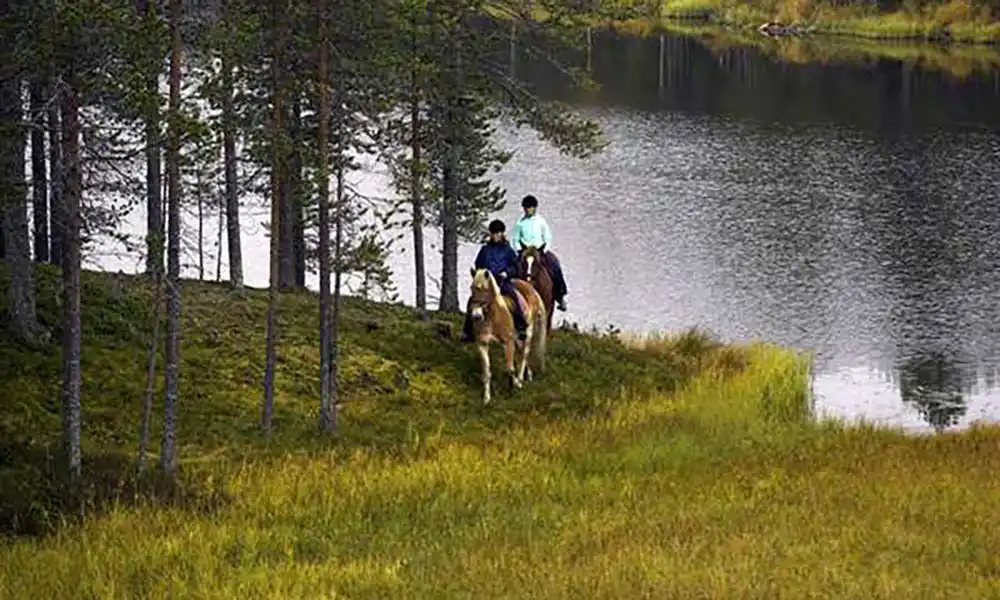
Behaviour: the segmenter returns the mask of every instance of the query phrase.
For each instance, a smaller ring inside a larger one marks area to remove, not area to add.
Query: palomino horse
[[[483,398],[484,405],[491,401],[491,371],[489,350],[491,342],[498,341],[504,345],[507,373],[514,387],[520,388],[525,377],[532,379],[533,373],[528,363],[529,354],[534,354],[538,362],[538,372],[544,371],[547,334],[546,326],[546,310],[539,295],[529,283],[515,279],[513,283],[523,307],[528,326],[526,340],[518,342],[509,300],[502,295],[500,287],[493,275],[486,269],[472,269],[471,297],[468,302],[468,310],[472,317],[474,336],[477,342],[482,364]],[[516,347],[521,349],[520,367],[515,371]]]
[[[519,258],[519,276],[531,283],[543,301],[547,316],[546,325],[547,333],[551,332],[555,301],[554,296],[554,284],[550,273],[544,262],[544,245],[538,248],[531,246],[526,246],[522,248]]]

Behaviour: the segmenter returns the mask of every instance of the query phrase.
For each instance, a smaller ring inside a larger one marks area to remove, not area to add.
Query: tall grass
[[[420,400],[424,415],[408,412],[400,394],[377,393],[372,404],[352,390],[341,440],[328,443],[288,429],[296,396],[285,394],[286,419],[268,448],[257,444],[253,428],[188,423],[207,439],[186,448],[186,478],[221,500],[211,505],[113,504],[101,513],[34,538],[11,539],[0,544],[0,595],[4,598],[434,598],[983,597],[995,589],[1000,571],[1000,479],[1000,435],[993,429],[927,438],[811,420],[807,406],[808,360],[769,345],[725,346],[696,331],[657,339],[621,339],[559,331],[553,341],[553,370],[520,398],[509,396],[487,411],[462,408],[475,402],[475,382],[456,373],[476,368],[453,343],[422,355],[426,369],[451,389],[457,402]],[[407,348],[427,348],[429,332],[389,320],[394,311],[367,304],[353,316],[380,314],[371,352],[412,376]],[[235,313],[209,288],[194,288],[186,306],[201,318],[225,323]],[[205,393],[200,415],[228,405],[240,382],[225,376]],[[286,325],[292,357],[300,353],[297,338],[308,335],[293,322]],[[380,386],[395,377],[391,368],[368,374]]]

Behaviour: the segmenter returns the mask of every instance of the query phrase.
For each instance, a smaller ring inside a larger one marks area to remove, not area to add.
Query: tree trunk
[[[286,115],[288,122],[285,128],[285,155],[280,173],[280,213],[279,217],[280,229],[280,274],[279,285],[281,289],[291,289],[295,287],[296,272],[295,241],[296,218],[295,213],[296,201],[295,197],[296,193],[295,155],[297,151],[292,148],[297,142],[296,124],[294,120],[294,106]],[[288,80],[283,78],[283,85]],[[292,100],[293,106],[296,101]]]
[[[264,383],[264,398],[262,412],[261,426],[265,435],[269,435],[272,425],[275,369],[276,365],[277,327],[277,314],[279,307],[280,260],[282,183],[281,178],[284,172],[284,146],[282,142],[283,82],[282,74],[284,49],[286,44],[285,20],[286,0],[271,0],[271,17],[275,34],[272,49],[272,86],[273,108],[271,128],[271,177],[270,276],[269,297],[266,321],[266,353]]]
[[[199,170],[196,176],[197,209],[198,217],[198,236],[197,247],[199,263],[198,272],[199,281],[204,281],[205,262],[204,247],[204,202],[202,188],[201,174]]]
[[[220,202],[218,215],[217,230],[217,245],[216,268],[215,282],[221,282],[222,256],[222,250],[224,243],[224,230],[225,208],[225,202]]]
[[[226,201],[225,205],[228,242],[229,272],[230,286],[241,291],[243,283],[239,199],[237,173],[236,132],[235,111],[233,103],[234,84],[232,58],[224,51],[222,68],[223,78],[223,106],[225,185]]]
[[[32,344],[39,342],[40,328],[37,319],[34,283],[34,271],[31,258],[30,238],[26,198],[17,203],[15,198],[9,198],[5,201],[11,203],[6,207],[2,226],[4,231],[5,253],[10,272],[10,280],[8,288],[8,316],[11,333],[21,342]],[[9,172],[0,180],[0,185],[7,185],[11,191],[16,190],[16,185],[11,185]],[[23,170],[20,174],[23,183]]]
[[[59,102],[54,101],[49,104],[47,123],[49,138],[49,173],[50,191],[49,195],[50,207],[50,244],[49,259],[52,264],[59,265],[63,264],[64,233],[65,227],[64,203],[62,199],[64,184],[62,148],[62,132]],[[58,97],[59,91],[53,86],[52,93]],[[57,81],[53,76],[52,81]]]
[[[32,128],[31,139],[32,182],[33,188],[32,200],[34,232],[34,261],[45,263],[49,261],[49,234],[48,185],[46,167],[45,127],[37,125]],[[30,91],[32,117],[40,124],[44,124],[45,107],[47,92],[44,82],[40,77],[32,80]]]
[[[147,226],[146,243],[147,247],[146,266],[146,274],[156,278],[163,268],[164,221],[162,208],[163,202],[161,195],[161,144],[159,102],[148,106],[145,116],[146,172]],[[152,57],[149,63],[150,69],[146,83],[146,94],[151,98],[159,98],[160,57]],[[136,0],[136,9],[140,19],[156,19],[156,3],[149,0]]]
[[[0,144],[0,212],[3,216],[0,222],[4,247],[3,255],[8,260],[10,271],[10,282],[8,288],[8,309],[10,330],[16,338],[25,343],[35,343],[38,332],[36,313],[33,268],[31,260],[31,245],[27,207],[28,199],[24,160],[26,143],[21,95],[22,85],[16,74],[0,65]],[[5,60],[9,55],[6,51],[0,51],[0,60]]]
[[[306,269],[305,220],[306,188],[303,174],[304,166],[303,155],[300,144],[301,136],[303,129],[301,113],[301,102],[295,101],[293,108],[292,138],[293,142],[290,173],[291,206],[293,213],[293,232],[294,286],[299,289],[305,289]]]
[[[338,93],[335,114],[337,121],[336,173],[337,183],[335,221],[335,232],[333,252],[333,261],[334,279],[332,293],[332,308],[330,320],[330,392],[331,430],[336,428],[339,399],[338,363],[339,357],[339,321],[341,298],[341,288],[343,268],[342,246],[343,224],[343,214],[345,202],[344,157],[345,152],[343,103],[340,97],[343,82],[338,80]]]
[[[171,47],[169,82],[169,105],[167,141],[168,223],[167,315],[164,418],[160,463],[163,471],[172,472],[176,464],[175,423],[175,413],[179,389],[180,347],[181,325],[180,321],[181,301],[180,278],[180,202],[180,146],[181,142],[180,121],[181,58],[182,48],[180,29],[182,0],[170,0],[170,15]]]
[[[161,172],[160,127],[158,115],[150,115],[147,120],[146,131],[146,184],[147,206],[147,253],[146,274],[153,276],[162,273],[164,237],[163,200],[161,193],[162,177]],[[158,76],[151,81],[158,83]]]
[[[460,185],[459,178],[459,156],[460,156],[457,115],[457,94],[460,88],[461,68],[457,61],[459,49],[452,45],[451,60],[447,74],[450,81],[445,100],[445,154],[442,172],[442,204],[441,211],[442,239],[442,270],[439,308],[443,311],[456,312],[460,310],[458,294],[458,220],[457,215]],[[450,42],[455,43],[454,31]]]
[[[410,114],[411,126],[410,138],[411,146],[411,166],[410,173],[412,220],[412,230],[414,249],[415,283],[415,306],[422,315],[426,313],[426,280],[424,246],[424,222],[421,165],[420,112],[420,85],[416,64],[419,47],[418,43],[416,15],[411,24],[412,33],[411,42],[411,55],[414,65],[411,70]]]
[[[458,225],[456,213],[457,201],[457,175],[453,159],[448,159],[449,165],[445,166],[442,177],[443,196],[442,211],[442,264],[441,287],[439,306],[440,310],[455,312],[459,311],[458,284]],[[449,148],[447,152],[451,155],[455,151]]]
[[[63,335],[62,424],[65,457],[69,475],[75,481],[81,473],[81,321],[80,281],[81,275],[81,224],[82,178],[80,148],[79,100],[76,90],[70,85],[64,85],[60,93],[65,185],[61,197],[63,206],[62,215],[63,234],[61,238],[62,274]]]
[[[27,204],[27,198],[22,198],[19,203],[15,196],[19,187],[24,192],[24,182],[23,165],[15,164],[12,173],[9,164],[4,167],[6,173],[0,177],[0,186],[5,186],[8,191],[6,199],[2,201],[6,206],[2,223],[5,255],[10,271],[10,280],[8,288],[8,309],[9,327],[15,338],[24,343],[33,345],[39,342],[40,328],[37,319],[34,283],[34,270],[32,265]],[[20,176],[20,187],[15,179]],[[9,139],[6,144],[13,145]]]
[[[142,473],[145,468],[145,462],[150,436],[150,427],[155,386],[155,380],[157,357],[159,350],[159,338],[162,303],[162,281],[157,277],[153,282],[153,294],[152,307],[153,311],[152,320],[151,338],[147,356],[147,371],[146,388],[142,402],[139,442],[139,447],[137,459],[137,472]]]
[[[331,330],[331,277],[329,159],[328,135],[330,114],[329,75],[329,27],[326,0],[316,0],[317,19],[320,31],[317,83],[319,96],[318,101],[317,172],[319,224],[319,286],[320,290],[319,309],[320,341],[320,431],[331,434],[335,426],[335,414],[331,396],[335,375],[332,361]]]

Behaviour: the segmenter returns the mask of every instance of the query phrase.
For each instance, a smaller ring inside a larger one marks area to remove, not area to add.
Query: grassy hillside
[[[345,310],[342,368],[344,399],[339,439],[323,440],[316,433],[316,298],[306,294],[284,295],[276,431],[268,443],[257,435],[266,297],[258,291],[239,299],[215,285],[186,283],[183,380],[179,428],[184,485],[172,502],[110,495],[133,459],[141,391],[148,294],[137,280],[88,274],[85,278],[85,442],[93,500],[112,496],[82,523],[61,525],[44,474],[57,430],[58,353],[19,348],[0,333],[0,487],[3,503],[40,534],[0,541],[0,598],[198,598],[721,597],[967,597],[993,589],[1000,574],[999,435],[991,429],[915,440],[893,433],[809,423],[802,408],[807,383],[801,359],[777,348],[720,346],[697,334],[637,343],[560,330],[551,345],[550,372],[519,393],[501,392],[489,409],[478,406],[475,352],[445,337],[445,317],[419,322],[405,309],[350,300]],[[55,326],[54,272],[42,277],[41,315]]]
[[[266,443],[259,434],[264,358],[266,290],[251,290],[243,297],[235,296],[222,285],[186,281],[184,287],[181,398],[177,424],[182,468],[195,473],[207,456],[231,458],[328,449],[356,449],[393,454],[425,437],[478,441],[508,427],[584,416],[621,394],[669,392],[693,374],[707,357],[740,365],[741,354],[713,351],[718,345],[696,334],[687,337],[681,352],[656,357],[624,346],[611,336],[558,332],[550,349],[549,376],[515,395],[501,376],[502,353],[498,346],[494,353],[496,406],[480,407],[479,359],[473,347],[456,343],[461,320],[452,315],[435,315],[428,321],[417,320],[410,309],[346,298],[342,318],[340,379],[342,410],[339,441],[332,445],[318,434],[318,360],[317,297],[309,292],[284,294],[281,301],[274,437]],[[141,397],[145,389],[146,347],[151,328],[150,291],[143,279],[86,272],[83,278],[83,445],[91,477],[103,491],[109,482],[124,492],[137,445]],[[4,381],[0,419],[0,513],[33,531],[43,526],[53,493],[37,488],[47,479],[58,452],[60,378],[58,272],[46,267],[40,271],[39,313],[41,321],[54,333],[55,347],[42,351],[19,346],[0,332],[0,381]],[[162,354],[159,360],[157,405],[162,401]],[[153,450],[158,450],[158,417],[153,430]],[[6,297],[4,272],[0,292]]]

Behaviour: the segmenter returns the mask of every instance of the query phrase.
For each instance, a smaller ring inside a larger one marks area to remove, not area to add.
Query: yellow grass
[[[310,386],[315,366],[308,315],[316,304],[311,294],[283,298],[292,317],[285,321],[279,427],[270,443],[262,444],[251,417],[260,389],[242,364],[243,345],[259,341],[257,315],[266,295],[254,291],[246,301],[229,300],[221,287],[185,286],[188,335],[185,350],[186,393],[180,429],[185,484],[212,501],[118,503],[40,536],[0,541],[0,598],[865,598],[988,598],[1000,583],[1000,431],[991,428],[921,439],[885,431],[810,421],[806,393],[809,378],[806,358],[770,345],[726,346],[698,333],[617,340],[563,330],[553,338],[552,371],[518,397],[499,393],[497,407],[477,409],[470,348],[433,341],[428,327],[409,323],[405,310],[352,301],[345,316],[348,354],[342,434],[337,441],[322,440],[295,424],[298,413],[312,423]],[[131,319],[118,305],[138,289],[115,294],[107,278],[86,278],[89,338],[88,382],[101,381],[104,396],[90,391],[87,438],[93,446],[131,448],[134,420],[102,421],[97,409],[136,414],[127,354],[135,353],[105,319]],[[17,373],[3,372],[19,399],[4,412],[35,403],[32,378],[47,371],[47,360],[0,340],[0,354],[21,361]],[[390,393],[350,385],[360,371],[378,389],[406,373],[411,391]],[[53,427],[19,416],[17,432],[42,436]],[[225,352],[204,345],[218,334],[228,346]],[[92,357],[103,347],[115,368]]]
[[[585,335],[559,331],[553,354],[562,381],[585,376],[584,366],[602,352],[684,373],[682,387],[657,393],[641,376],[600,392],[586,411],[494,421],[493,428],[472,427],[472,422],[510,411],[512,399],[475,417],[458,406],[440,407],[438,427],[414,417],[400,441],[380,446],[350,441],[359,416],[345,416],[342,442],[326,443],[287,434],[261,448],[252,427],[211,452],[205,438],[186,450],[186,479],[226,500],[214,506],[122,504],[41,537],[11,540],[0,545],[0,598],[809,598],[988,597],[1000,584],[1000,432],[988,429],[917,439],[890,432],[811,422],[803,407],[809,378],[804,358],[773,346],[720,346],[699,333],[584,346]],[[390,402],[370,409],[371,426],[389,428],[401,418]],[[400,323],[393,331],[399,353],[406,343],[429,344]],[[543,408],[547,394],[540,388],[522,400]],[[224,397],[230,384],[224,379],[202,401]],[[467,404],[475,403],[474,385],[459,388]],[[587,392],[577,390],[563,401],[580,402]],[[450,433],[448,419],[469,429]]]

